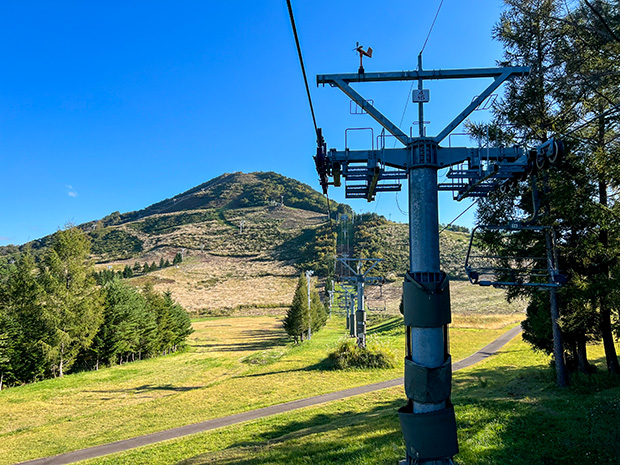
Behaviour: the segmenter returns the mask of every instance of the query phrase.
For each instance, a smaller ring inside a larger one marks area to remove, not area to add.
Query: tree
[[[133,277],[133,272],[132,268],[128,265],[126,265],[122,273],[122,277],[126,279]]]
[[[186,310],[178,304],[173,301],[171,292],[164,292],[164,301],[169,310],[172,324],[172,329],[174,336],[172,343],[172,347],[173,351],[177,351],[181,347],[183,347],[188,336],[193,333],[193,329],[191,325],[191,320]]]
[[[305,275],[301,274],[298,281],[291,306],[288,310],[283,322],[283,326],[288,335],[294,339],[295,343],[297,343],[304,340],[304,335],[308,328],[308,304],[307,293],[308,293]]]
[[[313,288],[311,291],[311,303],[310,310],[312,335],[313,334],[317,333],[320,329],[324,327],[328,318],[329,314],[328,309],[326,309],[325,305],[321,302],[319,294],[317,290]]]
[[[14,377],[12,362],[14,359],[14,351],[17,335],[16,326],[9,316],[4,308],[0,307],[0,391],[1,391],[6,380],[10,382]]]
[[[5,283],[0,292],[0,297],[4,303],[3,307],[5,331],[9,338],[7,352],[11,358],[10,363],[12,374],[16,382],[34,381],[43,377],[46,371],[46,366],[40,342],[47,335],[47,328],[42,314],[40,310],[41,288],[34,259],[29,249],[26,249],[10,271]]]
[[[178,251],[174,258],[172,263],[173,265],[177,265],[183,262],[183,257],[181,253],[179,252]]]
[[[495,30],[495,35],[505,46],[506,65],[528,65],[532,67],[531,76],[508,83],[504,99],[495,107],[495,117],[489,131],[496,144],[519,142],[543,143],[552,134],[564,134],[571,125],[579,127],[567,141],[570,151],[561,165],[538,176],[537,188],[543,193],[544,223],[555,227],[559,240],[560,267],[569,277],[569,283],[557,292],[561,313],[559,320],[571,364],[584,372],[589,371],[585,344],[590,340],[603,337],[609,371],[619,372],[612,333],[611,316],[620,306],[617,294],[620,278],[615,272],[620,254],[620,226],[615,205],[608,194],[618,188],[620,152],[617,141],[617,118],[611,121],[601,116],[613,105],[619,83],[618,72],[619,43],[603,31],[592,9],[579,6],[563,15],[566,5],[554,0],[507,0],[508,6]],[[479,221],[496,224],[514,219],[532,214],[534,209],[527,186],[522,184],[507,196],[491,196],[479,211]],[[520,292],[530,297],[523,336],[537,348],[549,350],[548,342],[550,319],[545,316],[547,304],[532,293]],[[607,2],[596,2],[597,12],[606,12]],[[581,124],[596,116],[596,124]],[[484,128],[471,125],[480,136]]]
[[[139,347],[139,336],[140,316],[146,306],[146,301],[136,290],[120,281],[113,281],[106,286],[104,303],[103,322],[98,332],[91,350],[96,355],[96,368],[98,368],[101,360],[105,363],[112,363],[118,361],[119,364],[131,354],[137,352]]]
[[[74,227],[69,227],[54,234],[51,245],[45,254],[44,259],[40,266],[40,278],[42,286],[41,310],[47,331],[41,343],[54,375],[62,376],[71,367],[80,351],[89,347],[101,324],[103,311],[101,294],[93,277],[93,265],[89,260],[90,244],[88,239],[82,231]]]

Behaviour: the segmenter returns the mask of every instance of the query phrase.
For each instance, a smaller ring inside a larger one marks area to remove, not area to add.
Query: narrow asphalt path
[[[185,436],[211,430],[299,409],[392,387],[403,385],[403,377],[386,381],[357,387],[279,404],[263,408],[175,428],[137,437],[79,450],[54,456],[37,459],[20,463],[24,465],[62,465],[102,456]],[[472,355],[453,364],[453,371],[457,371],[475,364],[491,356],[521,332],[522,327],[518,326],[508,331],[486,346]]]

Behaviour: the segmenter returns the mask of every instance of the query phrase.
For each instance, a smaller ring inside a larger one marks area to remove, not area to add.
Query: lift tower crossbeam
[[[399,190],[401,185],[394,180],[408,179],[410,252],[409,267],[403,286],[404,317],[406,328],[405,390],[408,400],[407,405],[398,411],[406,446],[406,464],[450,464],[458,451],[454,410],[450,401],[451,385],[451,362],[448,344],[448,328],[451,318],[448,277],[440,270],[439,245],[438,190],[452,190],[458,199],[481,196],[528,172],[545,152],[543,148],[528,152],[521,147],[495,148],[439,147],[440,143],[506,80],[528,75],[529,67],[440,70],[423,70],[420,56],[417,70],[397,72],[317,75],[317,83],[339,88],[402,144],[402,148],[353,151],[328,150],[319,130],[316,164],[323,191],[327,191],[328,183],[339,187],[341,173],[347,182],[346,198],[365,198],[371,202],[377,192]],[[429,100],[423,89],[424,80],[459,79],[465,78],[492,78],[493,82],[436,136],[427,138],[424,130],[423,103]],[[420,137],[410,137],[351,87],[351,83],[367,82],[405,81],[418,80]],[[437,186],[437,170],[449,167],[448,178],[452,181]]]

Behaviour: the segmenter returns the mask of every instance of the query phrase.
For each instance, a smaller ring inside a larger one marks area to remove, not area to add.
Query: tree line
[[[492,122],[483,124],[469,123],[469,132],[481,140],[496,146],[518,145],[531,148],[555,136],[563,139],[568,151],[561,162],[524,180],[515,180],[513,188],[504,193],[495,193],[479,205],[478,222],[489,224],[504,224],[534,216],[539,224],[554,227],[557,237],[560,270],[568,276],[568,282],[558,290],[559,320],[563,345],[563,357],[555,363],[565,363],[569,369],[589,373],[593,370],[586,351],[588,341],[603,341],[608,372],[620,374],[620,367],[614,343],[620,332],[620,158],[620,120],[616,106],[620,103],[620,5],[616,2],[593,0],[569,4],[558,0],[505,0],[506,8],[494,30],[494,37],[503,44],[505,52],[501,66],[531,66],[531,75],[508,82],[503,98],[494,105]],[[516,288],[509,292],[508,297],[524,296],[528,299],[527,316],[523,326],[525,339],[538,349],[551,353],[553,346],[549,297],[546,292]],[[498,249],[498,237],[490,234],[479,244],[490,251]],[[544,239],[537,253],[544,253]]]
[[[94,273],[96,284],[103,285],[116,279],[127,279],[143,274],[177,265],[183,262],[183,255],[178,251],[171,264],[168,259],[164,260],[162,256],[158,266],[154,261],[150,264],[144,261],[143,265],[136,261],[133,267],[126,265],[122,271],[120,270],[115,271],[111,269],[104,269]]]
[[[173,352],[184,346],[187,337],[192,332],[190,320],[186,311],[172,300],[170,293],[159,294],[149,285],[141,292],[115,278],[103,286],[97,286],[90,254],[90,242],[82,231],[73,227],[55,233],[49,247],[38,262],[27,250],[14,261],[0,266],[0,389],[5,385],[15,385],[63,375],[71,371],[97,369],[102,365],[126,362]]]

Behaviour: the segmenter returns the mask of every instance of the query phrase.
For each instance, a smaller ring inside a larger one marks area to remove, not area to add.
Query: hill
[[[243,313],[279,313],[290,304],[297,274],[305,269],[314,269],[319,276],[325,276],[332,269],[337,237],[342,235],[342,224],[334,219],[334,233],[327,222],[325,198],[309,186],[273,172],[245,173],[239,172],[220,176],[180,194],[137,211],[125,213],[115,212],[99,220],[80,225],[92,241],[92,256],[99,269],[118,273],[128,268],[133,270],[130,282],[139,288],[151,282],[158,291],[170,290],[177,301],[190,311],[202,314],[227,314],[243,308]],[[388,222],[385,218],[373,214],[355,215],[355,223],[345,225],[350,234],[354,256],[385,258],[378,270],[396,282],[384,288],[385,295],[393,295],[396,307],[400,298],[399,277],[405,273],[408,260],[408,229],[406,224]],[[443,268],[454,278],[461,278],[467,238],[466,234],[446,231],[441,235]],[[334,218],[353,217],[350,206],[331,201],[331,210]],[[51,235],[27,244],[37,255],[50,243]],[[183,263],[177,267],[158,267],[162,263],[171,262],[179,252],[183,257]],[[5,258],[25,247],[0,247],[0,262],[4,251]],[[145,264],[156,271],[144,272]]]

